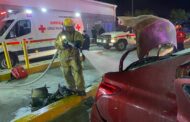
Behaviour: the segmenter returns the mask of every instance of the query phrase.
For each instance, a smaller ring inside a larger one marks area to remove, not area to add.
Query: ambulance
[[[21,45],[22,40],[26,40],[29,58],[29,60],[36,59],[44,57],[51,56],[56,52],[56,50],[54,46],[54,42],[57,35],[61,32],[63,28],[62,24],[64,19],[68,17],[72,18],[75,23],[75,29],[80,32],[82,33],[84,29],[83,22],[80,16],[80,13],[70,12],[61,11],[53,10],[49,11],[45,9],[41,11],[42,10],[36,10],[26,9],[28,10],[23,10],[10,15],[4,19],[0,20],[0,68],[2,69],[7,67],[5,58],[2,46],[2,42],[6,42],[11,61],[13,67],[14,66],[24,60],[23,50],[22,47],[22,43]]]
[[[115,50],[121,51],[125,50],[128,44],[134,46],[136,45],[136,35],[134,33],[127,31],[128,32],[122,31],[114,31],[112,32],[108,32],[104,33],[97,37],[97,44],[98,46],[102,46],[106,49],[111,49],[109,48],[114,47],[117,49]]]

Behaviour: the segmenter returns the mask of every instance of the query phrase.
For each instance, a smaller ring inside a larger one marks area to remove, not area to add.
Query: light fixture
[[[32,14],[32,10],[31,9],[27,9],[26,8],[25,13],[30,14]]]
[[[63,39],[61,40],[63,40],[67,39],[66,38],[65,34],[64,36],[63,34],[61,38]]]
[[[46,11],[47,13],[47,9],[45,8],[41,8],[41,11],[45,13]]]
[[[80,17],[82,15],[78,12],[76,12],[75,15],[76,17]]]
[[[12,13],[14,11],[10,9],[9,8],[8,13]]]

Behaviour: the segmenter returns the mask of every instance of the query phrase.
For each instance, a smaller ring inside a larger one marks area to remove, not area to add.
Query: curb
[[[10,122],[41,122],[45,122],[50,121],[57,118],[62,115],[68,111],[72,108],[75,107],[82,102],[82,100],[86,99],[91,96],[95,96],[98,86],[98,84],[96,84],[86,90],[87,91],[87,95],[83,97],[78,96],[74,95],[68,97],[51,104],[30,114],[29,114],[18,119],[13,120]]]
[[[27,71],[29,75],[32,74],[41,72],[45,70],[48,66],[50,62],[47,63],[47,62],[43,64],[40,64],[32,66],[28,69],[27,70]],[[2,81],[9,80],[11,77],[11,70],[7,71],[6,73],[0,74],[0,83]],[[55,68],[60,66],[60,62],[58,61],[54,61],[51,67],[51,68]]]

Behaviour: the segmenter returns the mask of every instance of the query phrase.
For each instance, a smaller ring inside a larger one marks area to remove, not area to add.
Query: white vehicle
[[[55,52],[54,43],[56,36],[60,33],[62,29],[62,25],[64,18],[69,17],[73,18],[74,22],[76,23],[75,26],[76,30],[83,32],[84,27],[83,24],[81,17],[75,17],[75,14],[71,12],[54,11],[50,11],[44,12],[36,10],[34,11],[30,10],[26,10],[26,11],[13,14],[6,18],[0,21],[0,42],[6,42],[8,45],[8,50],[10,55],[11,61],[13,66],[20,61],[24,60],[23,52],[21,44],[21,41],[25,39],[27,42],[27,46],[30,60],[45,56],[50,56],[54,54]],[[7,68],[6,63],[2,47],[0,47],[0,68]]]
[[[110,49],[113,45],[118,51],[122,51],[125,50],[127,45],[129,44],[134,45],[136,44],[135,38],[135,34],[127,32],[119,31],[117,32],[113,31],[115,32],[110,32],[104,33],[97,37],[97,43],[99,46],[103,46],[106,49]]]

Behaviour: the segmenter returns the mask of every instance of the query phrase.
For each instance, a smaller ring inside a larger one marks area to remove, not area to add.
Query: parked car
[[[92,108],[91,118],[91,122],[190,122],[190,48],[168,56],[158,57],[157,56],[144,58],[135,62],[131,64],[125,69],[123,69],[123,62],[126,57],[131,50],[126,52],[122,57],[120,61],[119,71],[106,73],[103,77],[96,94],[95,102]]]

